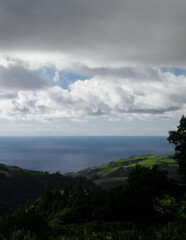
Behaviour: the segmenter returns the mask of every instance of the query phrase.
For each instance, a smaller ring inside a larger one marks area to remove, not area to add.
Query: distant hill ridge
[[[89,168],[84,170],[73,173],[68,174],[74,177],[81,176],[85,177],[90,180],[91,180],[95,183],[101,187],[108,189],[123,184],[125,185],[127,181],[127,178],[132,168],[132,167],[136,166],[136,164],[147,167],[151,168],[155,165],[159,165],[160,168],[166,170],[169,178],[181,179],[180,178],[178,171],[178,165],[176,161],[174,160],[173,156],[168,155],[164,156],[146,155],[142,155],[138,156],[134,156],[126,158],[120,159],[120,160],[101,165],[101,166]]]

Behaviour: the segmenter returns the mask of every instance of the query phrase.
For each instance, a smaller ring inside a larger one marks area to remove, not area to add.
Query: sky
[[[84,136],[98,135],[102,136],[113,135],[136,136],[168,135],[168,131],[175,129],[182,115],[186,113],[186,13],[186,0],[93,0],[0,0],[0,136]]]

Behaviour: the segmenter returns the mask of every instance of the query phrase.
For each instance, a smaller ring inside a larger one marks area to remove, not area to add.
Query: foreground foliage
[[[86,186],[80,183],[71,183],[67,184],[60,190],[46,190],[44,194],[36,201],[18,209],[12,214],[1,219],[0,226],[1,239],[17,240],[26,239],[24,240],[47,239],[55,240],[86,239],[119,239],[124,239],[128,240],[137,239],[170,239],[185,239],[186,229],[186,207],[185,185],[176,183],[168,179],[165,172],[161,170],[156,166],[151,169],[137,165],[131,172],[128,178],[128,186],[115,188],[108,191],[102,189],[94,186]]]
[[[20,206],[26,203],[32,202],[38,198],[44,192],[46,188],[51,189],[62,189],[65,185],[70,183],[75,184],[80,183],[84,186],[92,186],[96,185],[82,177],[74,178],[64,176],[57,172],[57,173],[50,174],[47,172],[41,172],[28,170],[24,170],[20,168],[16,167],[8,167],[0,163],[0,215],[4,215],[8,213],[12,213],[14,211]]]
[[[184,181],[186,181],[186,117],[183,115],[181,119],[180,118],[179,126],[177,126],[177,130],[175,131],[169,131],[169,135],[168,140],[169,142],[175,145],[175,154],[174,156],[177,161],[178,161],[180,173],[183,175]]]

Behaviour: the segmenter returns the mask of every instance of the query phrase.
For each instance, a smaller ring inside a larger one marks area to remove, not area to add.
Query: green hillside
[[[0,215],[5,215],[3,214],[11,213],[17,208],[22,205],[35,201],[46,189],[59,189],[59,190],[63,189],[65,185],[73,183],[76,184],[78,183],[84,186],[95,186],[95,184],[85,178],[80,177],[71,179],[71,177],[63,176],[58,172],[50,174],[47,172],[36,171],[32,170],[22,169],[18,167],[13,167],[7,166],[3,164],[0,164]]]
[[[20,172],[34,176],[43,176],[47,173],[40,171],[31,170],[27,169],[23,169],[15,166],[9,166],[2,164],[0,164],[0,174],[4,174],[7,177],[12,177],[18,175]]]
[[[120,160],[101,165],[101,166],[89,168],[75,173],[69,174],[74,177],[81,176],[83,176],[93,181],[98,185],[102,187],[107,188],[113,187],[122,184],[126,184],[126,181],[129,174],[132,168],[132,167],[136,166],[136,164],[147,167],[151,168],[155,165],[159,165],[161,169],[163,169],[167,171],[169,177],[178,179],[179,177],[178,170],[178,166],[176,162],[173,158],[172,156],[162,156],[146,155],[142,155],[140,156],[136,156],[120,159]]]

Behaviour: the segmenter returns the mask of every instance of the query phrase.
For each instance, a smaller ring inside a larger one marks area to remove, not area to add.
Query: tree
[[[178,127],[177,125],[177,130],[175,131],[169,131],[169,136],[167,139],[170,143],[175,145],[175,154],[174,156],[177,161],[178,161],[180,174],[182,174],[184,178],[185,181],[186,179],[186,117],[183,115],[180,120],[179,123],[180,123]]]
[[[144,166],[136,165],[131,171],[128,177],[128,184],[126,188],[125,197],[125,204],[127,207],[125,211],[128,211],[129,215],[128,218],[137,224],[145,222],[151,225],[154,220],[155,214],[154,203],[154,199],[158,197],[161,198],[165,194],[169,194],[170,188],[170,183],[164,170],[160,169],[158,165],[153,166],[151,169]]]

